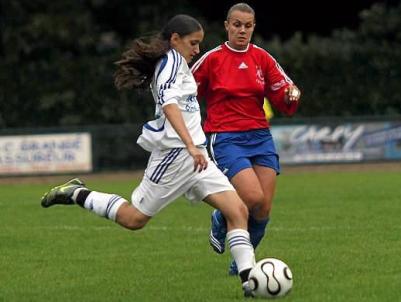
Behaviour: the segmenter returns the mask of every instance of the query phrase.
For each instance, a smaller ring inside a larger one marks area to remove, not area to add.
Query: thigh
[[[264,197],[264,193],[259,179],[254,169],[252,168],[248,168],[242,170],[232,177],[231,182],[238,193],[240,197],[250,210],[257,206],[262,202]]]
[[[277,174],[276,170],[273,169],[268,167],[255,165],[254,168],[255,173],[257,177],[262,190],[263,191],[264,201],[267,204],[268,208],[271,208],[272,201],[275,193],[276,185]]]
[[[153,183],[161,185],[168,184],[176,179],[177,174],[182,173],[182,169],[185,169],[185,164],[186,150],[182,148],[175,148],[161,151],[155,151],[151,153],[145,173],[145,178],[149,179]]]
[[[271,210],[273,197],[275,192],[276,180],[276,171],[270,168],[261,166],[255,166],[252,168],[243,170],[236,174],[231,180],[231,181],[239,195],[250,211],[250,214],[257,219],[264,219],[269,216]]]
[[[193,201],[200,201],[205,199],[209,195],[226,191],[236,191],[232,185],[229,181],[227,177],[218,169],[214,163],[209,160],[207,169],[193,176],[193,184],[188,190],[185,195],[188,200]]]
[[[261,166],[269,168],[275,170],[276,174],[280,174],[280,170],[279,157],[276,150],[273,138],[269,131],[263,140],[259,140],[258,144],[255,144],[252,151],[252,166]]]
[[[134,206],[145,215],[149,216],[153,216],[188,190],[191,185],[191,177],[193,173],[193,161],[186,149],[182,149],[179,153],[173,149],[152,154],[143,178],[139,186],[133,191],[131,200]]]
[[[211,135],[210,136],[208,142],[208,150],[211,158],[218,168],[230,179],[240,171],[252,167],[250,157],[247,153],[248,151],[241,133],[216,133]]]

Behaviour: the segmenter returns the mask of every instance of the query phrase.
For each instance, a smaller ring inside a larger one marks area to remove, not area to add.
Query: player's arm
[[[273,106],[278,110],[283,113],[287,115],[293,115],[296,111],[298,107],[301,94],[300,90],[294,84],[290,78],[286,75],[284,71],[278,63],[271,57],[267,62],[265,70],[265,77],[266,81],[265,94]]]
[[[207,169],[207,161],[203,154],[194,144],[191,136],[186,125],[180,110],[177,104],[173,103],[170,103],[163,106],[163,110],[166,117],[185,145],[188,151],[194,160],[194,171],[201,171]]]
[[[182,85],[183,77],[179,75],[179,71],[183,63],[183,58],[176,50],[171,50],[161,63],[159,69],[155,71],[157,75],[155,82],[158,91],[157,100],[158,104],[162,106],[164,114],[185,145],[189,153],[194,159],[194,170],[198,170],[201,171],[207,167],[207,162],[202,153],[194,144],[176,100],[182,93],[181,89]]]

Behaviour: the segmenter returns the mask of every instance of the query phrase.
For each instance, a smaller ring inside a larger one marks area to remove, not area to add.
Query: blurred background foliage
[[[113,85],[114,63],[132,39],[141,35],[150,34],[161,28],[170,17],[177,13],[188,13],[198,18],[204,26],[206,34],[202,47],[202,53],[226,40],[223,24],[225,12],[221,12],[221,22],[209,21],[198,7],[189,0],[161,0],[139,5],[135,1],[123,0],[108,1],[104,0],[70,1],[15,0],[0,2],[0,128],[141,123],[153,115],[153,102],[148,91],[130,91],[118,92]],[[323,37],[296,31],[290,38],[283,40],[276,36],[266,41],[257,29],[253,41],[268,50],[279,62],[303,92],[302,103],[298,117],[396,115],[401,115],[401,5],[389,7],[382,4],[376,4],[360,13],[360,25],[356,30],[337,29],[329,36]]]

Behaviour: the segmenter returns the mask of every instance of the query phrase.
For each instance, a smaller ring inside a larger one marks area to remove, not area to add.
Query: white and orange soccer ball
[[[292,288],[293,284],[293,278],[292,273],[290,269],[287,264],[280,260],[275,258],[266,258],[257,262],[250,272],[249,277],[249,286],[252,292],[255,297],[267,298],[271,298],[282,297],[288,294]]]

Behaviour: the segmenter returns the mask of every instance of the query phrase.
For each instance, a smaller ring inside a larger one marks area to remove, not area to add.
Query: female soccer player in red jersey
[[[204,123],[204,130],[209,135],[208,146],[212,158],[221,170],[226,174],[249,209],[250,214],[248,224],[252,244],[255,248],[263,238],[269,220],[276,183],[276,177],[280,172],[279,157],[276,151],[263,108],[264,97],[267,97],[274,108],[285,114],[290,115],[294,114],[299,104],[300,92],[273,57],[266,51],[258,47],[250,42],[255,26],[255,12],[247,3],[237,3],[229,9],[225,23],[225,28],[228,34],[228,41],[204,54],[191,68],[198,86],[198,97],[206,100],[206,119]],[[226,229],[225,219],[220,211],[216,210],[212,213],[212,228],[210,234],[210,243],[216,252],[223,253],[225,249]],[[234,260],[230,266],[229,274],[237,274],[237,268]]]

